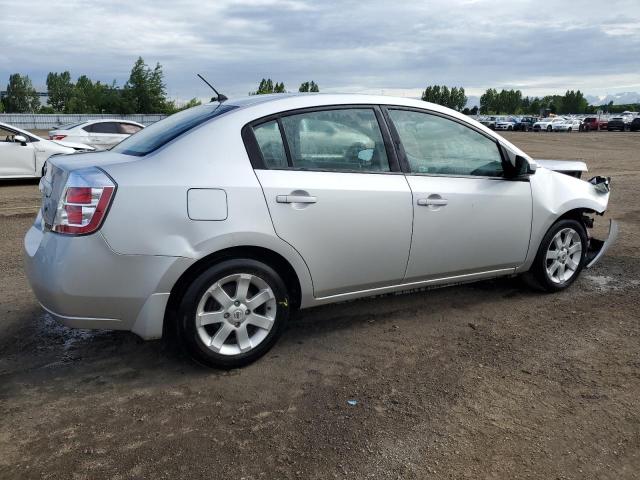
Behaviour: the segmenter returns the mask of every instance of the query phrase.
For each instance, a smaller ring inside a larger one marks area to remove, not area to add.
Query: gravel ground
[[[567,291],[553,295],[531,292],[515,278],[321,307],[299,313],[274,349],[257,363],[240,370],[222,372],[200,368],[162,341],[143,342],[128,333],[74,331],[58,325],[37,306],[22,270],[21,243],[38,201],[36,182],[3,182],[0,186],[0,290],[0,478],[112,479],[147,478],[318,478],[433,478],[632,479],[640,472],[640,355],[639,351],[640,221],[640,134],[598,133],[580,134],[514,133],[506,136],[536,158],[583,158],[593,173],[614,177],[609,216],[620,220],[620,240],[601,263],[587,272]]]

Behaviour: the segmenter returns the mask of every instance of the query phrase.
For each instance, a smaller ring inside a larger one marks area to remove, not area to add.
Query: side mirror
[[[25,136],[21,135],[15,135],[14,138],[14,142],[20,143],[22,146],[26,146],[27,142],[27,138]]]
[[[515,169],[514,176],[517,177],[534,174],[537,168],[537,165],[529,163],[525,158],[519,155],[516,155],[515,160]]]

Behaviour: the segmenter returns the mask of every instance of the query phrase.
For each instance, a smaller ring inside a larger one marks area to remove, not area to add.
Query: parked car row
[[[590,116],[554,116],[540,118],[533,116],[520,117],[512,116],[483,116],[478,118],[479,122],[492,130],[503,131],[568,132],[579,131],[583,132],[596,131],[640,131],[640,116],[635,112],[625,112],[621,115],[612,117]]]
[[[71,124],[59,127],[49,132],[49,139],[41,138],[27,131],[4,123],[0,123],[0,178],[38,178],[44,175],[43,167],[47,159],[54,155],[60,155],[109,149],[135,133],[143,129],[143,125],[136,122],[124,120],[93,120],[80,123]]]

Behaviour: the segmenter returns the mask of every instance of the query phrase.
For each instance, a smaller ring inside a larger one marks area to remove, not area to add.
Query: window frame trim
[[[300,108],[282,111],[255,119],[242,126],[241,134],[249,159],[254,170],[294,171],[372,174],[404,174],[399,163],[396,151],[393,144],[392,136],[380,106],[376,104],[333,104]],[[372,171],[337,169],[312,169],[293,166],[293,161],[282,123],[281,119],[290,116],[323,111],[340,110],[349,110],[352,109],[365,109],[373,111],[382,137],[389,166],[389,171]],[[288,164],[288,168],[271,168],[266,165],[253,130],[253,128],[272,121],[277,121]]]
[[[416,172],[412,171],[406,155],[404,147],[394,123],[389,114],[389,110],[401,110],[436,116],[452,121],[466,127],[492,141],[496,146],[503,164],[508,160],[505,156],[504,148],[498,140],[475,126],[450,115],[432,110],[415,107],[386,104],[381,106],[382,113],[390,131],[393,139],[394,146],[397,150],[397,156],[403,171],[404,175],[474,179],[481,178],[495,180],[506,180],[511,181],[512,179],[502,176],[474,175],[432,173]]]

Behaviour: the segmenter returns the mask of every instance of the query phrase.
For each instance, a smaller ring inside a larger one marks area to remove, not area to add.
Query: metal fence
[[[90,120],[99,119],[118,119],[135,121],[146,126],[166,117],[166,115],[156,114],[135,114],[129,115],[107,114],[18,114],[6,113],[0,115],[0,122],[12,125],[19,128],[28,129],[38,129],[45,130],[65,124],[78,123]]]

